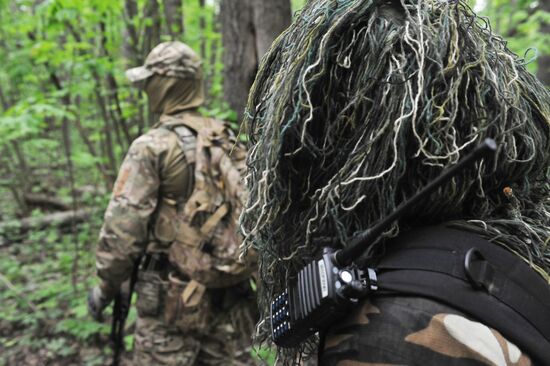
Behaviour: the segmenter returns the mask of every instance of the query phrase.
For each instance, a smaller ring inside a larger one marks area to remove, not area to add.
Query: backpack
[[[242,238],[238,231],[239,218],[245,197],[244,183],[242,178],[245,170],[246,151],[231,130],[222,122],[214,119],[188,115],[165,125],[176,134],[189,163],[194,162],[194,187],[191,195],[177,214],[177,227],[174,240],[171,244],[168,253],[171,264],[185,276],[200,283],[208,288],[220,288],[232,286],[249,278],[254,270],[255,260],[253,255],[239,259]],[[189,151],[194,145],[194,156]]]

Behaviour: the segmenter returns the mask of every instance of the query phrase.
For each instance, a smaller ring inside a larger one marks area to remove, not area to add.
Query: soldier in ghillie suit
[[[298,347],[278,350],[282,363],[291,364],[320,347],[320,365],[511,365],[550,364],[549,301],[550,277],[550,92],[526,70],[524,61],[507,49],[505,41],[491,32],[486,19],[478,18],[464,1],[416,0],[386,1],[358,0],[311,0],[265,56],[250,95],[245,124],[250,139],[247,184],[250,194],[241,220],[246,246],[259,250],[261,327],[259,341],[270,340],[270,303],[299,269],[317,257],[323,247],[345,248],[355,235],[374,225],[489,136],[497,141],[498,151],[493,159],[482,161],[465,170],[385,231],[354,263],[378,269],[380,287],[386,274],[394,270],[394,278],[403,281],[402,290],[375,292],[362,300],[344,319]],[[398,258],[401,262],[393,267],[386,262]]]
[[[238,259],[240,240],[237,234],[237,222],[244,190],[240,186],[245,154],[229,129],[221,122],[201,116],[197,110],[204,102],[201,60],[187,45],[179,42],[166,42],[155,47],[148,56],[144,66],[127,70],[128,79],[147,93],[151,111],[161,115],[158,124],[133,142],[121,167],[105,217],[98,244],[96,267],[101,284],[90,291],[89,302],[91,314],[99,320],[102,312],[132,273],[134,266],[140,265],[136,284],[138,317],[135,330],[134,365],[212,365],[253,364],[248,347],[255,321],[255,297],[249,284],[254,262]]]

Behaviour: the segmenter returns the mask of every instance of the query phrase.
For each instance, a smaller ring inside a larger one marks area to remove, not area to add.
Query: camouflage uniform
[[[335,365],[339,366],[364,365],[458,365],[462,366],[471,365],[527,366],[532,364],[530,358],[516,346],[504,338],[499,332],[471,319],[466,315],[441,303],[420,297],[388,296],[366,300],[354,310],[353,314],[334,327],[326,334],[323,353],[320,358],[320,365]]]
[[[195,137],[191,135],[184,141],[177,133],[166,127],[166,122],[193,120],[198,123],[204,120],[195,109],[203,103],[202,75],[200,61],[190,48],[180,42],[167,42],[156,47],[146,59],[145,66],[129,70],[126,76],[134,83],[145,81],[143,86],[147,93],[152,111],[162,114],[159,123],[151,130],[133,142],[121,167],[105,217],[98,244],[96,267],[104,289],[111,292],[130,277],[134,264],[145,250],[148,255],[147,265],[143,262],[136,285],[138,318],[135,332],[134,365],[210,365],[253,364],[247,349],[255,317],[255,302],[248,278],[232,287],[211,290],[181,275],[166,258],[172,241],[170,230],[178,226],[177,216],[164,216],[163,206],[169,205],[179,210],[192,193],[194,185],[194,159]],[[192,304],[186,309],[185,324],[178,322],[170,308],[170,299],[179,299],[184,289],[189,289],[193,285],[187,300]]]

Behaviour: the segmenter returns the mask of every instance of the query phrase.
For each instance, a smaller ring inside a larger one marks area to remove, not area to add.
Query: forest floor
[[[51,365],[60,366],[74,365],[95,366],[111,364],[112,351],[109,339],[111,319],[111,307],[105,311],[106,317],[104,323],[96,323],[87,313],[87,291],[98,282],[95,273],[95,245],[102,221],[102,207],[106,207],[103,198],[88,206],[98,207],[96,213],[83,223],[63,228],[53,226],[32,230],[7,233],[0,230],[0,366],[24,365],[33,366]],[[127,352],[124,356],[122,365],[129,366],[133,341],[133,333],[136,317],[135,306],[132,306],[127,320],[125,342]],[[267,364],[273,364],[275,355],[265,349],[261,354],[268,359]],[[33,214],[37,219],[47,214],[37,210]]]
[[[89,366],[110,364],[111,350],[109,342],[110,318],[101,324],[95,322],[88,316],[86,301],[88,289],[96,283],[94,265],[94,245],[101,222],[101,213],[86,222],[63,230],[54,227],[26,232],[21,235],[1,235],[11,240],[0,241],[0,366],[23,365],[37,366],[42,365],[82,365]],[[127,324],[127,334],[125,341],[130,348],[132,343],[132,328],[135,321],[135,311],[131,310]]]

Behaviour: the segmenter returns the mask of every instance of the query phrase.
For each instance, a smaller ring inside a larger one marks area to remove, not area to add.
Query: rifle
[[[141,258],[140,256],[136,262],[135,262],[129,284],[128,294],[126,298],[124,298],[124,294],[121,290],[115,295],[113,307],[112,324],[110,338],[113,349],[113,361],[112,366],[119,366],[121,353],[125,350],[124,339],[124,334],[125,322],[127,318],[131,304],[131,301],[140,266]]]

